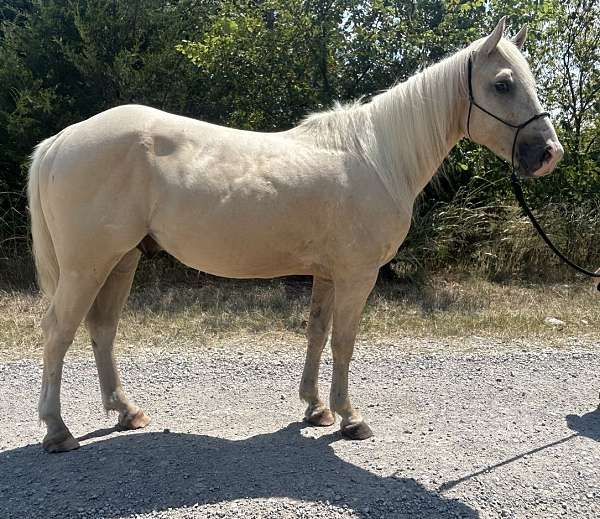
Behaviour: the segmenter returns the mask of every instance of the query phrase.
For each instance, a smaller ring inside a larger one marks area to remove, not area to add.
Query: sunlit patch
[[[343,503],[339,504],[332,502],[336,496],[332,495],[330,500],[326,499],[322,502],[318,501],[313,502],[287,498],[272,497],[266,498],[248,498],[231,501],[185,507],[178,509],[187,517],[220,517],[237,518],[258,517],[262,518],[275,517],[343,517],[349,519],[365,517],[360,509],[355,510]]]

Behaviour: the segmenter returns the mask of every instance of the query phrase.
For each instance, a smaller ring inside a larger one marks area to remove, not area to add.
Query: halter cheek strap
[[[521,124],[516,125],[505,120],[492,113],[477,103],[474,98],[472,84],[472,59],[469,55],[468,66],[468,75],[469,105],[467,123],[467,135],[471,140],[470,129],[470,120],[473,106],[475,106],[483,112],[507,126],[516,129],[513,141],[511,155],[511,184],[516,197],[525,214],[530,220],[540,236],[554,253],[563,261],[577,271],[585,275],[595,278],[600,278],[600,270],[597,272],[591,272],[581,267],[565,256],[552,242],[534,216],[527,204],[520,184],[516,173],[515,162],[515,155],[517,139],[520,131],[529,124],[538,119],[545,117],[549,117],[549,113],[545,112],[540,113],[533,116]],[[600,284],[597,289],[600,290]]]

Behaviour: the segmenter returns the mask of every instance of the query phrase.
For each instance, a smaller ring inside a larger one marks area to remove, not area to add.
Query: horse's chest
[[[382,265],[390,261],[396,254],[398,249],[406,237],[410,224],[410,220],[404,220],[400,221],[392,218],[381,218],[364,221],[354,227],[351,231],[351,235],[347,239],[347,249],[352,249],[354,254],[361,263],[373,263],[378,265]]]

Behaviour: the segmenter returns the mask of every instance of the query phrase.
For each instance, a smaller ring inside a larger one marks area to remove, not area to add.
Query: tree
[[[175,50],[175,45],[194,32],[202,29],[202,22],[209,19],[218,2],[209,0],[183,0],[167,3],[156,0],[80,0],[76,2],[63,0],[16,1],[0,10],[0,194],[0,236],[11,236],[16,232],[14,217],[7,218],[7,213],[20,215],[21,223],[25,222],[25,207],[24,188],[29,155],[37,143],[67,126],[114,106],[132,102],[143,103],[175,112],[202,115],[206,100],[194,67]],[[18,232],[24,234],[21,224]]]

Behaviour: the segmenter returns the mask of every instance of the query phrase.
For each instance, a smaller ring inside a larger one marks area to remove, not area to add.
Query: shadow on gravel
[[[286,497],[309,502],[328,502],[354,510],[359,517],[434,518],[478,518],[477,512],[458,500],[448,499],[426,489],[413,479],[379,476],[339,458],[330,445],[340,437],[334,433],[316,439],[301,435],[303,424],[293,423],[281,430],[236,441],[202,435],[155,432],[123,435],[85,445],[76,452],[48,456],[38,444],[0,453],[0,508],[2,517],[111,517],[212,503],[226,502],[242,498]],[[108,429],[89,434],[88,438],[110,433]]]
[[[570,429],[578,433],[579,436],[583,436],[600,442],[600,407],[597,409],[581,416],[575,415],[567,415],[566,418],[567,424]]]
[[[575,432],[567,436],[541,446],[519,454],[495,464],[487,466],[483,469],[469,474],[458,479],[449,481],[441,485],[437,490],[441,493],[453,488],[458,485],[478,476],[489,473],[501,467],[512,463],[518,461],[522,458],[561,444],[568,442],[574,438],[583,436],[592,439],[596,441],[600,441],[600,408],[580,416],[572,414],[565,417],[568,427]]]

